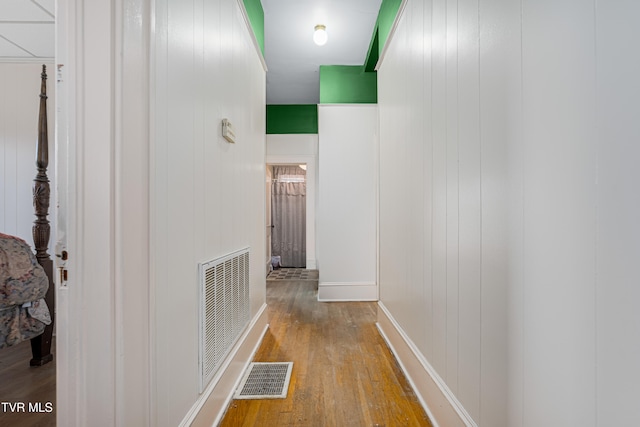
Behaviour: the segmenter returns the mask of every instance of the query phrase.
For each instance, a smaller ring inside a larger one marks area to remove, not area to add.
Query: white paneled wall
[[[496,427],[634,425],[640,423],[640,367],[640,312],[635,305],[640,299],[640,270],[636,267],[640,252],[640,201],[635,188],[640,180],[640,120],[640,55],[635,43],[640,37],[640,28],[634,23],[640,11],[640,3],[623,0],[603,3],[593,1],[409,0],[379,71],[380,135],[380,300],[418,352],[478,425]]]
[[[0,232],[20,237],[33,247],[32,226],[35,219],[32,195],[33,180],[37,172],[35,163],[38,128],[39,100],[42,65],[34,63],[22,64],[0,62]],[[47,83],[49,128],[49,165],[47,173],[49,177],[52,194],[52,201],[49,214],[49,220],[53,225],[55,213],[53,198],[55,187],[55,175],[54,108],[54,79],[49,78]],[[52,233],[50,240],[50,248],[53,248],[55,226],[51,225]],[[52,75],[53,71],[50,65],[47,72]]]
[[[156,2],[155,85],[155,145],[152,158],[154,265],[155,288],[157,421],[160,425],[177,426],[198,399],[197,263],[216,258],[247,246],[251,248],[250,293],[253,318],[265,302],[265,76],[265,71],[253,44],[236,0],[161,0]],[[235,130],[236,144],[231,144],[221,137],[221,121],[229,118]]]
[[[499,97],[481,97],[487,90],[500,90],[494,86],[504,73],[494,54],[496,47],[480,46],[478,35],[480,31],[478,2],[409,1],[379,74],[380,132],[380,283],[381,301],[429,364],[475,421],[487,426],[506,426],[507,347],[505,253],[506,194],[505,138],[496,119],[506,111]],[[492,72],[481,76],[481,67],[492,67]]]
[[[637,78],[640,72],[640,55],[636,43],[640,36],[636,18],[640,13],[640,3],[630,1],[597,2],[596,13],[596,89],[595,120],[597,124],[597,139],[595,155],[597,161],[595,202],[596,206],[596,278],[591,280],[596,306],[596,348],[595,361],[597,365],[595,380],[597,387],[596,413],[598,426],[640,424],[640,405],[636,404],[640,395],[640,369],[637,362],[640,358],[640,311],[637,304],[640,299],[640,271],[638,261],[640,257],[640,201],[636,188],[640,178],[638,163],[640,155],[640,84]]]
[[[513,385],[523,391],[512,395],[514,401],[522,400],[522,415],[526,424],[553,421],[552,425],[596,425],[595,350],[595,295],[596,193],[595,52],[594,3],[578,1],[549,2],[527,2],[523,6],[522,37],[522,169],[516,176],[522,179],[522,204],[522,267],[522,280],[510,282],[514,290],[521,288],[524,295],[521,306],[514,309],[514,320],[521,322],[523,338],[522,347],[522,383]]]
[[[318,157],[319,192],[317,216],[317,250],[319,273],[318,296],[319,300],[377,300],[378,294],[376,279],[376,213],[377,105],[360,105],[318,105],[319,134]]]

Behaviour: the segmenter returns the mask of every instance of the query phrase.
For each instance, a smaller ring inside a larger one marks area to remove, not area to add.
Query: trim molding
[[[402,17],[407,4],[408,0],[403,0],[399,8],[395,19],[385,43],[385,44],[380,54],[378,61],[375,66],[374,70],[378,71],[383,62],[392,40],[393,39],[401,18]]]
[[[245,332],[217,373],[181,422],[179,427],[210,427],[218,424],[221,420],[230,401],[241,379],[244,372],[256,353],[269,326],[267,306],[265,302],[255,316]]]
[[[375,283],[361,282],[347,282],[343,283],[331,282],[320,282],[318,286],[318,301],[326,302],[335,301],[333,302],[346,301],[378,301],[378,287]]]
[[[266,272],[265,277],[268,276],[271,271],[271,260],[267,260],[265,264],[265,269],[266,267],[265,274]]]
[[[399,325],[382,302],[378,302],[378,317],[377,328],[391,350],[435,427],[477,427],[477,425],[442,379]]]
[[[248,31],[254,47],[261,63],[265,72],[269,71],[268,70],[266,62],[261,50],[260,45],[256,37],[250,22],[248,14],[243,2],[243,0],[237,0],[237,3]]]
[[[376,103],[319,103],[318,105],[319,109],[321,107],[327,108],[328,107],[359,107],[378,108],[378,104]]]
[[[55,58],[47,57],[0,57],[0,63],[10,63],[14,64],[31,63],[36,63],[40,64],[44,63],[48,66],[55,63]],[[58,76],[54,74],[53,69],[48,72],[49,78],[54,78]]]

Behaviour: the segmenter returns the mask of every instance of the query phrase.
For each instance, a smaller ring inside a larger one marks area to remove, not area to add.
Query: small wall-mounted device
[[[222,135],[227,141],[231,143],[235,143],[235,134],[233,130],[232,126],[229,120],[225,118],[225,119],[222,120]]]

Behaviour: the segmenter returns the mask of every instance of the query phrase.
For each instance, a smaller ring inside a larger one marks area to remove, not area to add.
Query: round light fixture
[[[320,46],[326,44],[328,38],[325,25],[324,25],[318,24],[320,25],[316,25],[314,29],[315,29],[314,33],[313,38],[314,43]]]

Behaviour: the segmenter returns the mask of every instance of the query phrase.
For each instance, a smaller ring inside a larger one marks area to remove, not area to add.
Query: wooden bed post
[[[51,352],[51,344],[55,312],[55,293],[53,277],[53,262],[47,251],[50,238],[50,225],[47,218],[50,202],[50,186],[47,174],[48,160],[48,139],[46,79],[47,81],[46,65],[42,65],[41,86],[38,127],[38,140],[36,158],[37,174],[34,180],[33,195],[33,201],[36,218],[32,230],[37,260],[44,269],[49,280],[49,288],[44,298],[51,313],[52,324],[47,325],[43,333],[31,340],[32,353],[33,357],[30,362],[30,366],[41,366],[53,360]]]

